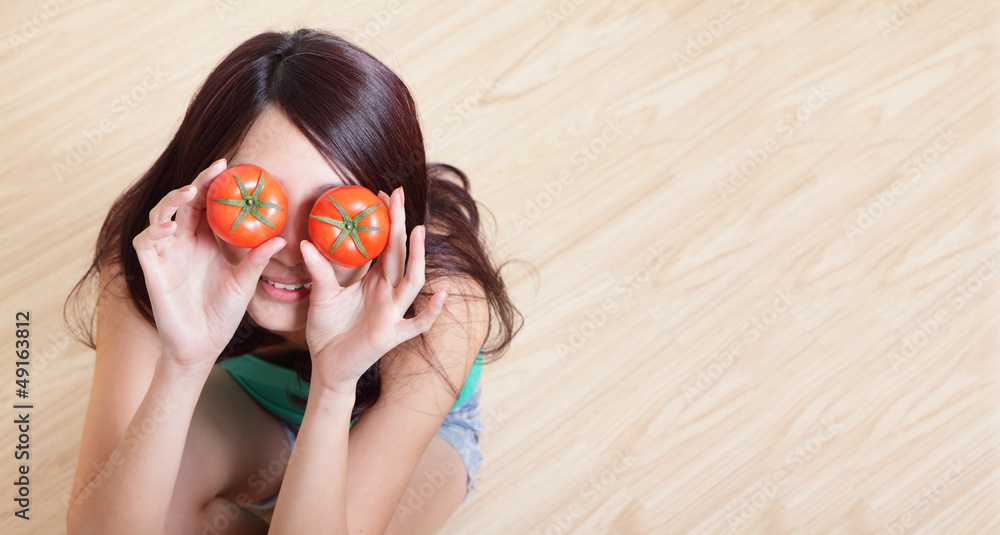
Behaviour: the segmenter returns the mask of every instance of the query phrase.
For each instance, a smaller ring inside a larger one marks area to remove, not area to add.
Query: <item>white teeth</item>
[[[280,289],[290,290],[294,290],[302,288],[307,288],[311,287],[312,283],[309,283],[297,285],[287,285],[280,283],[275,282],[262,277],[264,281]]]

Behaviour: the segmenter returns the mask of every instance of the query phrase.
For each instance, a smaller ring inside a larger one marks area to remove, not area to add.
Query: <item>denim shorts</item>
[[[450,410],[436,434],[451,444],[459,454],[463,461],[465,466],[467,477],[466,493],[461,504],[466,502],[475,486],[475,476],[482,464],[483,460],[479,446],[479,440],[484,428],[479,409],[481,387],[477,387],[465,402]],[[289,442],[290,448],[293,448],[299,428],[298,424],[279,418]],[[277,493],[267,498],[247,504],[247,507],[264,510],[273,508],[277,499]]]

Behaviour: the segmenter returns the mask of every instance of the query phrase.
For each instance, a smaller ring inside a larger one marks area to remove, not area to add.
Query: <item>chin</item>
[[[306,316],[308,309],[308,300],[301,303],[280,303],[255,295],[248,308],[248,312],[256,323],[267,330],[277,333],[287,333],[304,330],[306,323]]]

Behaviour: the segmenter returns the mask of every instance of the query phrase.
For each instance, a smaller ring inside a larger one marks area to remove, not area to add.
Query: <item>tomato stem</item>
[[[236,181],[241,193],[241,199],[235,199],[223,198],[213,199],[214,202],[241,207],[240,212],[229,230],[230,233],[240,224],[248,213],[266,225],[273,229],[277,230],[274,224],[257,209],[261,207],[285,210],[279,205],[271,202],[259,200],[259,196],[264,188],[264,172],[262,171],[252,193],[248,193],[244,184],[235,173],[230,173]]]
[[[363,226],[359,222],[382,204],[378,203],[367,208],[357,214],[353,217],[349,216],[346,210],[335,200],[331,197],[327,196],[337,209],[341,216],[342,220],[319,216],[310,214],[310,217],[317,219],[332,225],[341,230],[339,235],[331,247],[328,256],[332,256],[333,252],[347,236],[350,236],[359,251],[363,254],[365,258],[370,258],[363,245],[358,234],[359,231],[378,231],[385,230],[379,227]]]

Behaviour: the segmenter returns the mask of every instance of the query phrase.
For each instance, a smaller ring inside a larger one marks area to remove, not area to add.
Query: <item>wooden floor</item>
[[[497,258],[520,258],[505,271],[526,323],[508,355],[483,371],[484,463],[473,498],[446,525],[445,534],[657,533],[886,534],[1000,533],[1000,433],[998,369],[998,183],[998,44],[997,3],[941,0],[767,2],[762,0],[658,1],[573,0],[468,2],[453,0],[304,1],[124,2],[73,0],[5,0],[0,18],[0,172],[3,194],[0,241],[9,261],[3,275],[2,451],[1,534],[61,533],[90,388],[94,354],[71,341],[62,323],[60,306],[89,259],[100,222],[116,195],[150,165],[172,135],[191,96],[211,68],[241,40],[266,29],[318,25],[363,44],[403,76],[418,102],[431,159],[455,164],[470,175],[475,196],[496,216],[488,228]],[[17,401],[30,401],[30,522],[13,517]],[[14,398],[14,323],[17,310],[30,310],[34,353],[28,400]]]

